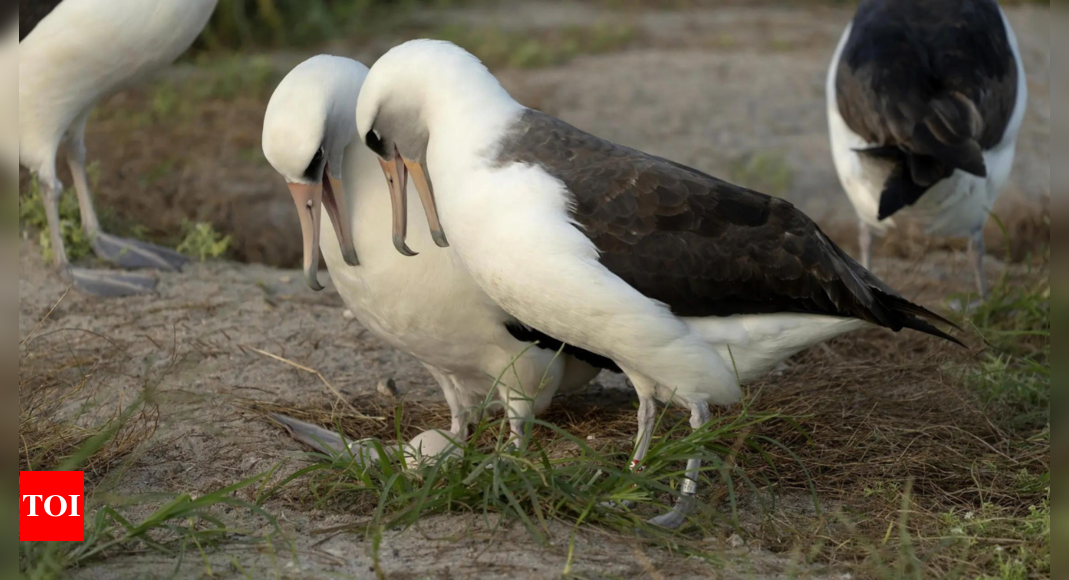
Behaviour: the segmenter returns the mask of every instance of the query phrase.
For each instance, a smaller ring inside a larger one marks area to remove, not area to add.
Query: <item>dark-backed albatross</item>
[[[310,288],[322,290],[317,277],[320,254],[324,258],[334,285],[355,318],[379,339],[419,360],[440,385],[452,414],[451,434],[466,440],[469,423],[479,417],[474,412],[493,390],[507,408],[514,435],[520,437],[527,419],[546,408],[554,394],[583,388],[599,370],[541,340],[541,347],[530,346],[536,339],[495,303],[477,286],[452,250],[438,250],[426,228],[416,228],[410,239],[413,257],[400,256],[391,243],[391,199],[376,156],[357,137],[355,114],[359,92],[368,70],[362,63],[346,58],[320,54],[298,65],[282,80],[272,95],[265,114],[262,141],[265,157],[287,183],[300,216],[304,239],[305,275]],[[279,416],[297,438],[316,447],[319,442],[337,449],[342,446],[338,434]],[[399,207],[406,221],[408,196],[418,203],[415,190],[408,187]],[[598,364],[595,354],[578,355]]]
[[[19,163],[37,176],[50,229],[50,240],[56,268],[82,291],[105,296],[117,296],[147,292],[155,288],[155,277],[131,272],[70,268],[63,241],[58,206],[64,186],[58,178],[56,164],[60,146],[64,149],[78,199],[82,225],[97,256],[124,268],[151,268],[176,271],[187,261],[181,254],[162,247],[110,235],[102,230],[93,205],[86,170],[85,125],[97,101],[142,79],[175,60],[193,42],[211,16],[218,0],[48,0],[31,2],[19,0]]]
[[[1012,168],[1018,131],[1024,117],[1027,100],[1027,85],[1016,37],[995,0],[863,0],[836,48],[827,79],[827,104],[833,158],[842,184],[859,217],[861,262],[870,268],[873,232],[883,236],[895,223],[892,216],[905,215],[918,220],[930,236],[969,237],[977,286],[982,299],[988,296],[983,267],[984,249],[983,228]]]
[[[695,430],[709,419],[709,404],[729,405],[741,399],[739,383],[767,372],[784,359],[813,344],[864,327],[910,328],[957,342],[928,321],[945,322],[941,317],[903,298],[841,251],[810,219],[788,202],[738,187],[688,167],[603,140],[516,102],[475,57],[447,41],[413,40],[390,50],[371,68],[357,104],[358,135],[382,160],[395,197],[406,173],[412,173],[426,209],[441,212],[427,217],[440,245],[448,243],[482,289],[506,311],[532,329],[614,361],[631,380],[640,398],[638,439],[632,465],[639,465],[647,450],[654,419],[654,398],[690,408]],[[651,521],[667,527],[678,527],[693,508],[700,460],[690,459],[675,508]]]

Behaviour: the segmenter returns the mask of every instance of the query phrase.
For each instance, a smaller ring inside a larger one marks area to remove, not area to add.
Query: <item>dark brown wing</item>
[[[61,0],[19,0],[18,4],[19,24],[19,38],[20,42],[46,17],[63,1]]]
[[[850,129],[874,146],[871,155],[894,162],[895,167],[881,197],[880,218],[888,217],[900,208],[911,205],[933,185],[958,169],[980,176],[987,175],[982,153],[1001,143],[1016,105],[1019,73],[1004,21],[994,0],[865,0],[860,4],[836,71],[835,96],[840,114]]]
[[[601,264],[648,297],[665,303],[679,316],[707,316],[783,312],[810,313],[859,318],[890,328],[915,327],[913,317],[903,312],[897,303],[909,304],[872,276],[828,239],[812,220],[786,201],[741,188],[685,166],[597,138],[548,115],[528,109],[499,146],[498,163],[520,162],[538,165],[565,184],[574,198],[574,218],[600,251]]]

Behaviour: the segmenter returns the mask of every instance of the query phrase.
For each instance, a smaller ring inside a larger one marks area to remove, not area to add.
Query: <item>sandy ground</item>
[[[334,400],[317,377],[255,353],[258,348],[318,370],[350,400],[374,397],[377,382],[391,377],[411,401],[440,402],[442,397],[423,368],[407,355],[388,348],[354,321],[343,319],[341,301],[333,292],[311,293],[298,272],[251,264],[220,263],[193,265],[180,275],[163,275],[158,294],[106,302],[72,292],[42,263],[37,245],[24,240],[20,248],[20,337],[34,336],[20,348],[24,372],[45,360],[76,358],[84,371],[95,361],[108,366],[88,382],[102,409],[137,395],[145,383],[153,384],[161,419],[153,439],[139,450],[132,467],[107,484],[115,496],[161,491],[201,493],[266,470],[281,461],[301,466],[302,448],[248,407],[247,401],[325,408]],[[613,18],[631,23],[638,31],[633,45],[617,53],[580,57],[558,68],[501,71],[501,79],[518,98],[602,136],[727,177],[740,176],[759,188],[764,177],[739,170],[759,154],[786,168],[787,177],[771,183],[833,231],[849,233],[854,219],[835,178],[826,139],[823,90],[826,62],[850,13],[832,9],[728,8],[610,14],[588,5],[530,3],[504,10],[439,12],[427,17],[551,27]],[[134,142],[124,141],[120,124],[90,125],[90,155],[102,160],[100,199],[162,232],[174,226],[163,214],[209,219],[236,237],[238,258],[291,265],[300,250],[296,220],[283,184],[262,160],[237,154],[257,144],[260,111],[253,102],[212,117],[219,134],[194,133],[171,136],[168,143],[183,150],[172,172],[147,185],[136,177],[152,168],[159,138],[142,129]],[[386,532],[382,565],[389,578],[557,578],[566,567],[570,527],[554,526],[552,545],[538,546],[517,524],[491,531],[475,517],[435,516],[416,529]],[[358,515],[307,509],[275,499],[266,508],[277,515],[295,550],[231,547],[205,560],[190,556],[177,577],[201,578],[209,567],[217,577],[269,576],[289,578],[372,577],[369,540],[356,535],[319,536],[312,532],[361,520]],[[834,571],[796,566],[789,557],[755,548],[729,548],[718,538],[709,539],[724,558],[715,565],[676,557],[629,540],[586,531],[578,535],[573,572],[584,577],[678,578],[824,576]],[[1000,207],[1022,204],[1030,211],[1049,200],[1049,32],[1046,8],[1022,7],[1008,12],[1023,46],[1031,96],[1013,177]],[[75,572],[77,578],[134,578],[170,574],[174,564],[154,555],[118,557]],[[933,275],[945,291],[970,289],[963,261],[951,255]],[[920,264],[883,259],[877,264],[891,283],[925,268]],[[263,534],[264,522],[233,513],[239,524]],[[601,376],[597,389],[627,389],[618,378]],[[366,61],[376,48],[356,50]],[[122,107],[122,95],[107,107]]]

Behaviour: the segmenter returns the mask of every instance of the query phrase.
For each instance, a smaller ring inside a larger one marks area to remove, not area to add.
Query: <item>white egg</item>
[[[435,461],[444,457],[454,457],[458,458],[463,456],[463,442],[457,439],[455,435],[450,432],[436,429],[432,429],[421,433],[412,439],[405,448],[405,460],[409,468],[414,468],[427,461]]]

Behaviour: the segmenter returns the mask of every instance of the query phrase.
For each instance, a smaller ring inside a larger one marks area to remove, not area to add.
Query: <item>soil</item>
[[[76,359],[78,367],[46,372],[73,383],[88,372],[87,392],[103,417],[150,385],[160,417],[153,436],[130,457],[124,470],[93,481],[113,497],[159,492],[204,493],[284,463],[291,469],[306,462],[303,449],[252,407],[253,402],[322,410],[338,402],[318,376],[258,353],[263,350],[317,371],[349,401],[383,400],[375,385],[392,378],[408,402],[440,406],[443,396],[416,360],[384,345],[356,322],[342,316],[343,305],[332,289],[313,294],[292,267],[299,259],[300,230],[285,186],[257,152],[262,113],[268,93],[202,103],[186,119],[132,123],[115,112],[148,107],[153,91],[144,87],[112,98],[88,129],[90,158],[100,160],[99,203],[162,237],[177,235],[182,219],[208,220],[235,239],[235,261],[195,264],[180,274],[163,274],[157,295],[104,301],[72,292],[42,260],[38,245],[25,237],[20,245],[19,318],[21,375]],[[593,133],[739,181],[768,179],[744,170],[755,155],[774,160],[781,195],[796,202],[850,248],[854,218],[834,174],[826,136],[823,89],[825,67],[850,12],[820,7],[748,7],[610,11],[597,4],[523,3],[502,8],[429,13],[425,18],[518,27],[557,27],[615,18],[636,27],[636,40],[618,52],[580,57],[552,69],[496,71],[519,101],[543,109]],[[357,534],[321,534],[316,532],[364,520],[366,514],[339,513],[280,498],[267,503],[292,546],[278,540],[273,547],[228,545],[204,558],[192,551],[176,571],[174,561],[151,554],[121,555],[73,572],[75,578],[212,577],[270,576],[283,578],[374,577],[370,540]],[[572,526],[552,523],[549,545],[538,544],[514,521],[495,527],[475,516],[450,515],[425,518],[417,528],[386,531],[380,549],[382,568],[388,578],[541,578],[561,576],[568,562]],[[708,538],[722,559],[712,563],[680,557],[631,539],[584,528],[577,535],[571,572],[582,577],[725,578],[838,577],[838,570],[802,563],[782,549]],[[996,211],[1041,224],[1050,197],[1049,8],[1029,5],[1007,9],[1022,45],[1031,96],[1013,175]],[[921,249],[906,259],[882,251],[875,269],[887,281],[923,304],[940,304],[948,294],[972,289],[965,258],[957,252],[925,254]],[[602,374],[591,391],[626,407],[633,403],[629,388],[617,377]],[[263,520],[234,511],[227,520],[256,534],[269,531]],[[330,50],[370,61],[383,47],[335,45]],[[892,340],[908,349],[930,339],[905,333]],[[306,55],[269,55],[281,71]],[[197,73],[184,64],[167,75],[195,82]],[[778,509],[804,510],[805,502],[787,500]],[[991,258],[992,277],[1007,267]],[[157,171],[161,159],[171,160],[166,172]],[[833,345],[829,357],[848,358]]]

